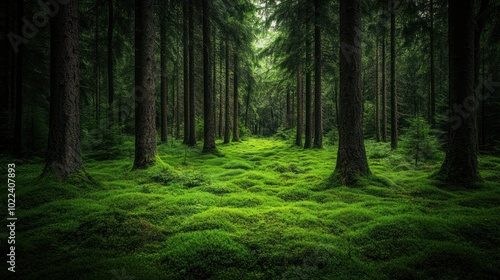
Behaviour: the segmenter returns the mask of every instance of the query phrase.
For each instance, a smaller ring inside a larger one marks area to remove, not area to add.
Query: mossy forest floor
[[[85,159],[86,170],[97,184],[75,176],[63,184],[49,178],[39,179],[43,160],[17,162],[17,245],[16,279],[264,279],[500,279],[500,158],[486,155],[480,156],[480,167],[485,183],[482,188],[472,190],[437,187],[429,176],[439,168],[440,160],[423,164],[418,168],[396,152],[391,152],[388,144],[367,141],[367,152],[373,176],[362,180],[356,187],[346,187],[333,184],[330,180],[336,161],[336,145],[320,150],[303,150],[280,140],[251,138],[242,142],[218,146],[222,156],[200,154],[201,147],[186,148],[177,142],[159,146],[159,156],[163,162],[147,170],[131,171],[133,147],[131,141],[125,144],[120,158],[112,160]]]

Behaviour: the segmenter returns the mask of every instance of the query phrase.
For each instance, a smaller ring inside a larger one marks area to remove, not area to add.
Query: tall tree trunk
[[[99,5],[100,0],[96,0],[95,26],[95,84],[95,115],[96,123],[99,123],[100,119],[100,105],[101,101],[100,90],[100,78],[99,55]]]
[[[251,75],[249,71],[248,75],[247,88],[247,92],[245,104],[246,104],[245,117],[245,128],[247,128],[248,130],[249,120],[249,111],[251,99],[252,89]]]
[[[302,146],[303,123],[303,94],[302,73],[302,64],[299,64],[297,68],[297,124],[296,139],[295,144],[298,146]]]
[[[212,85],[213,110],[214,128],[215,137],[217,140],[217,85],[217,66],[216,68],[217,62],[216,64],[217,58],[217,35],[216,28],[213,28],[213,45],[212,43],[213,48],[211,56],[212,55],[213,55],[212,62],[212,66],[213,68],[212,75],[213,78]]]
[[[315,132],[314,143],[314,148],[323,148],[323,132],[322,109],[322,60],[321,41],[321,37],[320,18],[322,6],[321,4],[322,0],[314,0],[315,10],[315,76],[315,99],[314,97],[315,110],[314,115],[315,119],[314,134]]]
[[[239,140],[239,86],[238,82],[239,76],[239,57],[237,52],[234,52],[234,91],[233,104],[234,102],[233,109],[233,137],[232,141],[234,142],[238,142]]]
[[[311,148],[313,144],[313,132],[312,111],[312,89],[310,64],[311,60],[311,45],[309,33],[309,23],[307,23],[306,28],[306,75],[305,98],[305,139],[304,148]]]
[[[386,62],[386,36],[385,31],[382,38],[382,60],[381,58],[382,63],[381,68],[382,68],[381,87],[382,94],[381,98],[382,122],[381,126],[382,128],[382,140],[383,142],[387,142],[388,133],[387,132],[387,86],[386,69],[387,71]]]
[[[220,51],[219,68],[219,113],[218,134],[218,138],[221,139],[223,134],[223,125],[224,121],[223,114],[223,102],[224,98],[223,91],[223,59],[224,41],[221,36],[219,44]]]
[[[376,96],[375,100],[376,110],[375,114],[376,114],[375,118],[376,126],[376,138],[377,142],[380,142],[382,137],[381,135],[380,110],[380,93],[381,95],[380,86],[380,52],[379,43],[379,39],[377,36],[376,41],[376,92]]]
[[[189,88],[190,83],[189,78],[189,31],[188,33],[189,25],[189,17],[188,8],[190,3],[189,0],[184,0],[183,5],[183,40],[182,38],[183,44],[183,98],[183,104],[184,126],[184,137],[183,143],[188,144],[190,139],[189,135],[190,131],[190,111]]]
[[[348,185],[354,183],[357,176],[361,176],[370,174],[363,139],[363,102],[361,86],[361,37],[358,33],[361,27],[361,0],[340,0],[340,43],[349,47],[349,52],[341,49],[340,58],[340,72],[339,121],[339,147],[337,160],[336,171],[339,174],[343,184]]]
[[[20,155],[22,151],[23,143],[22,131],[23,121],[23,62],[25,50],[24,44],[21,44],[18,49],[19,50],[15,56],[16,69],[15,78],[15,103],[15,114],[13,146],[13,155]],[[22,34],[22,28],[23,24],[22,19],[24,16],[24,1],[17,0],[17,20],[18,18],[17,28],[18,34]]]
[[[475,110],[471,110],[459,115],[455,110],[457,106],[466,106],[468,100],[474,97],[474,17],[473,0],[465,0],[461,1],[449,1],[449,76],[449,110],[456,113],[450,113],[449,118],[448,144],[445,159],[440,171],[441,179],[446,183],[456,185],[462,185],[468,187],[472,187],[473,183],[480,180],[480,176],[478,170],[477,153],[476,114]]]
[[[81,156],[80,137],[80,99],[79,90],[80,74],[79,67],[80,63],[79,48],[78,9],[78,1],[71,1],[65,5],[61,5],[58,13],[52,18],[50,26],[50,87],[51,91],[50,100],[49,134],[44,173],[53,173],[61,180],[65,180],[69,175],[83,170],[83,161]]]
[[[390,0],[391,20],[391,80],[391,149],[398,149],[398,117],[396,85],[396,33],[395,12],[395,0]]]
[[[202,4],[203,6],[203,49],[204,95],[204,141],[203,152],[212,152],[216,150],[215,138],[215,121],[213,91],[212,85],[211,58],[212,51],[211,48],[211,20],[210,15],[211,5],[209,0],[203,0]]]
[[[194,34],[194,0],[189,0],[188,13],[189,23],[188,27],[189,43],[189,115],[190,113],[189,122],[189,137],[188,146],[192,147],[196,145],[196,137],[195,133],[196,129],[196,111],[195,104],[196,106],[195,97],[195,86],[194,53],[194,47],[195,43]]]
[[[135,14],[135,105],[135,152],[134,169],[143,169],[154,164],[156,155],[156,127],[155,122],[156,118],[155,101],[154,62],[155,53],[154,48],[155,40],[154,33],[154,11],[153,0],[135,0],[136,9]]]
[[[228,40],[226,38],[226,47],[225,60],[226,64],[225,71],[226,69],[225,98],[225,119],[224,140],[224,144],[228,144],[230,141],[230,109],[229,102],[230,104],[229,91],[230,76],[229,65],[229,50],[230,52]]]
[[[113,113],[114,109],[113,106],[114,98],[114,82],[113,84],[114,76],[114,71],[113,66],[114,68],[113,53],[113,43],[114,21],[113,0],[108,0],[108,21],[107,52],[108,60],[107,58],[108,68],[107,66],[108,74],[108,120],[110,125],[114,123],[113,120]]]
[[[167,33],[166,19],[164,15],[160,15],[160,57],[161,79],[160,84],[161,96],[160,119],[160,123],[161,143],[167,143],[168,127],[168,90],[167,57]]]
[[[435,83],[435,62],[434,43],[435,39],[434,24],[434,0],[430,0],[430,61],[431,59],[430,66],[430,115],[430,119],[429,121],[432,127],[435,127],[436,104]]]

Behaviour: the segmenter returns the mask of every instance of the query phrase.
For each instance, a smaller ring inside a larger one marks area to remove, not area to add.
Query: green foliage
[[[83,133],[82,149],[85,154],[90,158],[98,160],[114,159],[122,157],[126,152],[126,146],[123,145],[124,137],[119,126],[115,125],[107,128],[105,124],[101,124],[98,128],[88,130],[84,128]]]
[[[401,142],[401,147],[405,155],[416,164],[414,166],[418,166],[419,162],[425,162],[431,160],[435,160],[439,151],[439,144],[433,134],[430,126],[423,118],[419,117],[410,120],[410,127],[406,130]]]
[[[22,279],[66,279],[78,273],[80,279],[109,279],[114,277],[111,272],[125,270],[126,274],[137,279],[356,279],[431,279],[436,278],[492,279],[491,275],[499,275],[497,264],[500,259],[498,226],[500,217],[498,171],[500,160],[493,155],[480,155],[479,160],[486,187],[472,191],[439,189],[429,177],[429,172],[438,169],[440,162],[428,161],[418,169],[412,167],[400,152],[392,151],[387,143],[366,142],[370,166],[375,175],[364,178],[352,187],[345,187],[328,180],[333,171],[335,160],[335,147],[307,150],[291,146],[283,140],[250,138],[240,143],[220,146],[225,158],[202,154],[199,147],[186,149],[189,165],[183,165],[185,147],[179,142],[159,146],[159,163],[147,170],[131,170],[131,158],[87,162],[86,171],[100,184],[95,184],[81,174],[73,177],[70,183],[61,183],[49,176],[37,179],[44,161],[20,163],[17,195],[20,201],[18,237],[21,241],[18,250],[30,253],[19,259],[19,266],[30,268],[18,272]]]
[[[295,135],[296,135],[294,130],[292,129],[288,129],[283,127],[279,127],[277,131],[273,136],[275,138],[281,140],[286,141],[289,143],[293,143]]]

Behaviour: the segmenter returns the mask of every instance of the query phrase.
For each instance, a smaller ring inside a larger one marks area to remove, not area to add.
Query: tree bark
[[[108,66],[107,68],[108,72],[108,115],[109,125],[113,124],[113,113],[115,108],[113,108],[114,96],[114,82],[113,84],[114,76],[114,63],[113,56],[114,58],[113,49],[113,43],[114,21],[113,0],[108,0],[108,21],[107,52],[108,60],[107,58]]]
[[[100,78],[99,55],[99,7],[100,1],[96,0],[95,24],[95,119],[97,124],[99,124],[100,120],[100,106],[101,102],[100,83]]]
[[[226,89],[225,98],[225,119],[224,140],[224,144],[228,144],[230,141],[230,107],[229,102],[230,104],[229,91],[230,76],[229,65],[229,52],[230,50],[228,41],[226,39],[226,52],[225,56],[226,68],[225,66],[226,74],[226,85],[225,91]]]
[[[474,98],[474,17],[473,0],[464,0],[462,1],[449,1],[449,31],[449,108],[450,112],[449,117],[448,145],[445,159],[440,171],[440,175],[445,183],[455,185],[461,185],[467,187],[472,187],[474,182],[481,180],[478,170],[477,153],[476,147],[477,143],[476,122],[476,114],[475,110],[462,110],[464,114],[458,114],[456,108],[467,107],[468,101]]]
[[[302,146],[303,123],[303,94],[302,73],[302,64],[299,64],[297,68],[297,124],[296,139],[295,144],[298,146]]]
[[[434,24],[434,0],[430,0],[430,61],[431,59],[430,66],[430,118],[429,122],[434,129],[435,126],[436,105],[435,82],[435,60],[434,43],[435,39]]]
[[[239,76],[239,57],[237,52],[234,52],[234,92],[233,103],[234,101],[233,110],[233,137],[232,141],[234,142],[238,142],[239,140],[239,86],[238,82]]]
[[[361,30],[361,0],[340,0],[340,40],[341,44],[349,47],[349,52],[345,49],[341,49],[340,58],[340,85],[339,108],[339,147],[337,160],[336,171],[340,176],[342,183],[346,185],[354,183],[357,177],[370,174],[363,139],[363,102],[361,86],[361,36],[358,31]]]
[[[322,6],[321,4],[322,0],[314,0],[315,10],[315,76],[315,99],[314,97],[315,110],[314,115],[315,119],[314,134],[315,134],[314,141],[314,147],[322,149],[323,145],[323,132],[322,109],[322,61],[321,38],[320,18]]]
[[[21,44],[17,53],[14,60],[16,64],[15,79],[15,112],[14,127],[13,150],[13,154],[18,156],[21,155],[23,146],[23,136],[22,132],[23,120],[23,64],[25,49],[24,44]],[[22,19],[24,16],[24,1],[17,1],[17,30],[18,34],[22,34],[22,28],[23,24]]]
[[[160,15],[160,57],[161,79],[160,84],[161,96],[160,121],[160,125],[161,143],[167,143],[168,127],[168,117],[167,113],[168,107],[168,90],[167,57],[167,35],[166,18],[162,15]]]
[[[80,73],[79,69],[80,61],[79,50],[78,1],[71,1],[67,4],[60,6],[59,12],[52,18],[50,26],[50,40],[51,44],[50,51],[50,87],[51,91],[50,100],[49,133],[44,173],[54,173],[60,180],[64,180],[70,175],[82,171],[83,167],[80,144],[80,98],[79,91]]]
[[[380,125],[381,127],[380,112],[380,93],[381,95],[380,86],[380,52],[379,43],[379,39],[377,36],[376,41],[376,95],[375,102],[376,110],[375,114],[376,114],[375,118],[376,126],[376,142],[380,142],[382,138],[381,134],[381,130]]]
[[[313,143],[313,134],[312,111],[312,92],[310,64],[311,60],[311,45],[309,33],[309,25],[307,22],[306,29],[306,73],[305,84],[306,82],[305,91],[305,139],[304,148],[307,149],[312,147]]]
[[[220,46],[219,44],[220,49],[219,70],[219,114],[218,133],[218,137],[222,139],[223,129],[223,125],[224,121],[223,116],[223,102],[224,98],[223,91],[223,79],[222,81],[223,75],[223,56],[222,58],[224,46],[224,42],[221,37],[220,39]]]
[[[211,5],[209,0],[203,0],[202,4],[203,6],[203,48],[204,94],[204,141],[203,152],[212,152],[216,151],[215,136],[215,121],[213,92],[212,81],[211,56],[212,52],[211,47],[211,29],[210,22],[211,20],[210,15]]]
[[[391,149],[394,150],[398,148],[398,117],[396,85],[396,35],[395,12],[395,0],[390,0],[391,20]]]
[[[136,9],[135,14],[135,99],[136,106],[135,111],[135,152],[134,169],[144,169],[154,164],[156,155],[156,127],[155,123],[156,119],[155,100],[154,63],[155,52],[154,49],[155,40],[154,19],[154,11],[153,0],[135,0]]]
[[[194,47],[195,43],[194,34],[194,0],[189,0],[188,10],[189,26],[188,24],[189,46],[189,115],[190,113],[189,122],[189,137],[188,146],[192,147],[196,145],[196,111],[195,104],[196,106],[195,97],[195,86],[194,53]]]
[[[189,26],[189,18],[188,9],[190,3],[189,0],[184,0],[183,5],[183,40],[182,38],[183,44],[183,98],[184,98],[183,103],[184,129],[184,135],[183,144],[189,144],[190,122],[190,111],[189,88],[189,34],[188,30]]]
[[[386,37],[385,32],[384,32],[382,40],[382,66],[381,64],[382,70],[381,84],[382,98],[381,102],[382,118],[382,125],[381,123],[382,131],[382,140],[383,142],[387,142],[388,133],[387,132],[387,86],[386,69],[387,71],[386,64]]]

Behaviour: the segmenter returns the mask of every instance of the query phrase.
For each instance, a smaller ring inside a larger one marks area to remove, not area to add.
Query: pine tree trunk
[[[114,107],[113,109],[114,95],[114,83],[113,85],[114,74],[113,47],[114,18],[113,4],[113,0],[108,0],[108,32],[107,37],[108,41],[107,44],[107,52],[108,58],[107,60],[108,66],[107,68],[108,72],[108,120],[110,125],[114,123],[113,120],[113,115]]]
[[[50,100],[49,133],[44,173],[54,173],[60,180],[64,180],[70,175],[83,170],[80,142],[80,96],[79,91],[80,73],[79,69],[80,63],[79,49],[78,6],[78,1],[71,1],[67,4],[60,6],[59,12],[52,18],[50,26],[50,87],[51,91]]]
[[[395,13],[395,0],[391,0],[390,4],[391,6],[391,149],[393,150],[398,148],[398,116],[396,86],[396,36]]]
[[[168,117],[167,113],[168,107],[168,83],[167,76],[168,78],[167,69],[167,36],[166,19],[161,14],[160,19],[160,57],[161,79],[160,84],[161,96],[160,119],[160,123],[161,143],[167,143],[168,127]]]
[[[380,142],[382,137],[381,134],[381,130],[380,125],[381,127],[380,112],[380,93],[381,95],[380,86],[380,55],[379,40],[380,39],[376,38],[376,78],[375,76],[376,82],[376,96],[375,100],[376,110],[375,114],[376,114],[375,118],[376,126],[376,138],[377,142]]]
[[[430,72],[430,123],[433,128],[435,127],[436,104],[435,83],[435,62],[434,43],[435,39],[434,30],[434,0],[430,0],[430,60],[431,58]]]
[[[295,144],[298,146],[302,146],[303,123],[303,99],[302,68],[302,64],[299,64],[297,68],[297,124],[296,139]]]
[[[305,139],[304,148],[311,148],[313,143],[313,139],[312,106],[312,96],[311,73],[310,69],[311,55],[311,45],[309,33],[309,24],[307,24],[306,29],[306,73],[305,84],[306,82],[305,89]]]
[[[363,102],[361,86],[361,37],[358,33],[361,27],[361,0],[340,0],[340,41],[342,45],[347,46],[349,50],[341,49],[340,58],[340,83],[339,110],[339,146],[336,169],[336,173],[339,174],[343,184],[348,185],[354,183],[357,176],[361,176],[370,174],[363,140]]]
[[[22,154],[23,140],[22,130],[23,124],[23,64],[25,49],[24,44],[20,44],[18,53],[15,56],[16,69],[15,78],[15,113],[14,126],[13,149],[13,154],[18,156]],[[24,16],[24,1],[17,1],[17,20],[18,18],[17,28],[18,34],[22,34],[22,28],[23,24],[22,19]]]
[[[183,44],[183,99],[184,130],[183,144],[188,144],[190,139],[189,135],[190,131],[190,111],[189,88],[189,33],[188,31],[189,27],[189,16],[188,12],[189,8],[189,0],[184,0],[183,5],[183,40],[182,38]]]
[[[194,47],[195,43],[194,34],[194,20],[195,22],[194,13],[194,0],[189,0],[188,13],[189,23],[188,27],[189,43],[189,115],[189,137],[188,146],[192,147],[196,145],[196,137],[195,133],[196,129],[196,111],[195,104],[196,106],[195,97],[195,86],[194,53]]]
[[[239,76],[239,57],[237,53],[238,52],[234,52],[234,92],[233,103],[234,101],[233,110],[233,137],[232,141],[234,142],[238,142],[239,140],[239,86],[238,82]]]
[[[229,91],[230,76],[229,65],[229,52],[230,50],[228,41],[226,39],[226,47],[225,60],[226,64],[225,71],[226,69],[225,98],[225,119],[224,140],[224,144],[228,144],[230,141],[230,109],[229,102],[230,104]]]
[[[219,44],[220,51],[219,66],[219,112],[218,133],[218,138],[221,139],[223,134],[223,121],[224,123],[223,114],[223,102],[224,98],[223,91],[223,56],[224,42],[221,36]]]
[[[323,132],[322,109],[322,62],[321,39],[320,16],[322,7],[321,4],[322,0],[314,0],[315,10],[315,76],[315,95],[314,102],[315,106],[314,110],[314,116],[315,120],[314,131],[315,136],[314,139],[314,147],[322,149],[323,145]]]
[[[213,91],[212,82],[211,59],[212,49],[211,38],[210,13],[211,5],[209,0],[203,0],[202,4],[203,6],[203,50],[204,94],[204,141],[203,152],[212,152],[216,150],[215,138],[215,121]]]
[[[381,123],[382,131],[382,140],[383,142],[387,142],[388,133],[387,132],[387,86],[386,69],[387,71],[386,62],[386,37],[385,32],[384,32],[382,40],[382,66],[381,64],[382,70],[381,86],[382,96],[381,104],[382,116],[382,125]]]
[[[245,104],[246,104],[245,115],[245,128],[249,129],[248,128],[249,122],[249,111],[251,99],[252,89],[252,85],[250,71],[248,74],[248,79],[247,84],[248,82],[247,88],[247,92]]]
[[[463,1],[449,1],[449,108],[451,112],[455,112],[455,106],[465,106],[468,100],[474,97],[474,17],[473,0],[465,0]],[[443,181],[448,184],[472,187],[474,182],[481,180],[478,170],[477,151],[476,114],[475,110],[467,110],[466,114],[451,113],[449,117],[448,145],[445,159],[440,171],[441,176]]]
[[[100,78],[99,55],[99,3],[100,5],[99,0],[96,0],[95,26],[95,115],[96,123],[99,124],[100,120],[100,106],[101,102],[100,89]]]
[[[154,65],[155,50],[154,49],[155,40],[154,19],[154,11],[153,0],[135,0],[136,9],[135,14],[135,99],[136,106],[135,111],[135,152],[134,169],[144,169],[154,164],[156,155],[156,122],[155,98]]]

